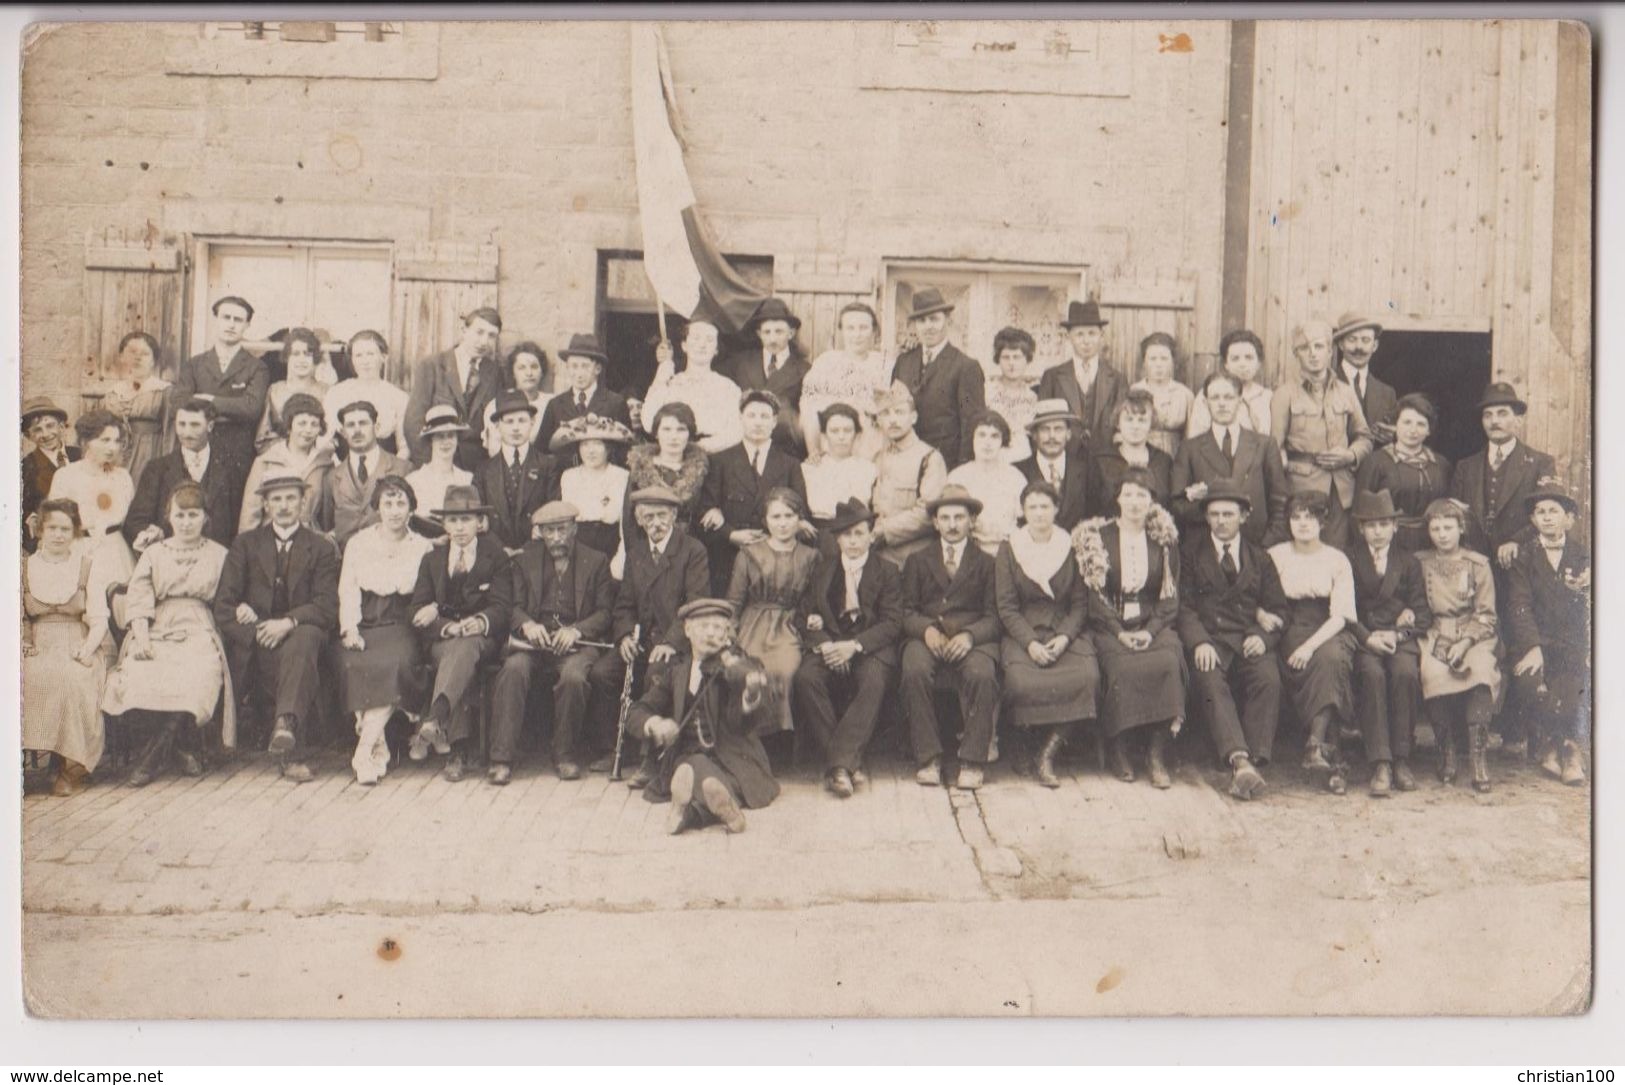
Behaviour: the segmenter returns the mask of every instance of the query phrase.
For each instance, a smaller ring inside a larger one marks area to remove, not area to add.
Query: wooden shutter
[[[173,380],[185,349],[183,335],[185,247],[183,235],[158,233],[152,230],[108,227],[89,230],[86,241],[81,367],[77,380],[65,374],[64,384],[81,389],[81,411],[100,403],[100,384],[117,376],[111,372],[121,338],[131,331],[144,331],[154,336],[160,345],[159,374]]]
[[[773,290],[802,321],[797,339],[808,360],[812,361],[827,350],[837,346],[838,315],[841,308],[853,300],[875,305],[875,275],[862,268],[860,261],[827,254],[775,257]]]
[[[498,250],[495,242],[418,241],[397,245],[394,256],[391,350],[385,378],[410,391],[411,372],[419,360],[455,345],[464,315],[476,308],[498,305]]]
[[[1213,344],[1197,344],[1197,280],[1193,273],[1166,274],[1119,271],[1101,278],[1098,300],[1108,324],[1105,331],[1104,357],[1131,383],[1138,378],[1139,345],[1145,336],[1160,330],[1173,336],[1176,342],[1175,377],[1196,389],[1214,367]],[[1206,353],[1193,353],[1199,345],[1206,348]]]

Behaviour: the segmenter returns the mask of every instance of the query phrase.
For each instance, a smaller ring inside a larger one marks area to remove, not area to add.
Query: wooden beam
[[[1230,26],[1230,62],[1226,118],[1225,190],[1222,287],[1220,309],[1221,330],[1245,326],[1247,317],[1248,262],[1251,227],[1251,187],[1253,108],[1255,70],[1256,22],[1249,20],[1236,20]]]

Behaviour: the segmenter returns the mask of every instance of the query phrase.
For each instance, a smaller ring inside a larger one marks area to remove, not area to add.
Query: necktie
[[[769,355],[766,373],[770,379],[778,370],[781,364],[778,355]]]
[[[366,460],[364,456],[357,458],[357,478],[362,485],[366,484],[368,480],[368,473]]]
[[[1061,483],[1059,468],[1056,462],[1052,461],[1047,464],[1048,476],[1048,480],[1052,486],[1059,487]]]
[[[1234,452],[1232,438],[1230,429],[1227,427],[1223,432],[1222,451],[1227,461],[1233,463],[1234,457]]]
[[[858,574],[848,569],[846,576],[844,607],[846,611],[858,610],[860,606],[858,596]]]
[[[463,394],[465,403],[472,402],[478,383],[479,357],[474,357],[469,364]]]
[[[275,576],[275,582],[273,586],[273,609],[284,613],[288,608],[288,591],[287,584],[291,541],[278,537]]]
[[[468,571],[467,548],[458,548],[457,555],[451,571],[453,576],[464,576]]]
[[[751,461],[754,472],[760,477],[763,472],[763,463],[764,455],[762,449],[758,449],[752,453]]]
[[[518,451],[514,450],[506,464],[505,481],[506,494],[510,509],[516,508],[518,501],[518,494],[520,482],[520,462]]]
[[[959,566],[959,562],[956,557],[956,548],[950,547],[945,551],[944,564],[945,568],[951,578],[955,576]]]
[[[1490,466],[1492,471],[1499,471],[1506,460],[1506,454],[1504,450],[1504,446],[1492,446]]]
[[[586,409],[586,400],[585,393],[578,390],[575,399],[575,405],[578,412],[584,413]]]
[[[1234,584],[1237,578],[1239,570],[1233,554],[1233,543],[1224,543],[1223,548],[1223,555],[1221,561],[1221,568],[1230,584]]]

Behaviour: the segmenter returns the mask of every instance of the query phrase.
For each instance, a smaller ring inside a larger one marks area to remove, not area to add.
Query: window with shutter
[[[158,374],[172,378],[183,352],[184,268],[184,238],[174,234],[158,234],[146,229],[107,227],[87,232],[85,254],[83,337],[79,373],[62,373],[59,386],[39,389],[44,394],[77,387],[81,394],[81,409],[100,403],[104,386],[125,376],[117,371],[118,343],[129,332],[144,331],[159,342]]]

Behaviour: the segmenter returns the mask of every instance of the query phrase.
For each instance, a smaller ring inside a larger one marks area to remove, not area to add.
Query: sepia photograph
[[[33,23],[20,44],[19,588],[21,988],[38,1020],[1341,1017],[1570,1018],[1591,1011],[1594,988],[1593,687],[1593,27],[1464,7],[1446,19],[1298,18],[1136,17],[794,17],[529,19],[302,18]]]

